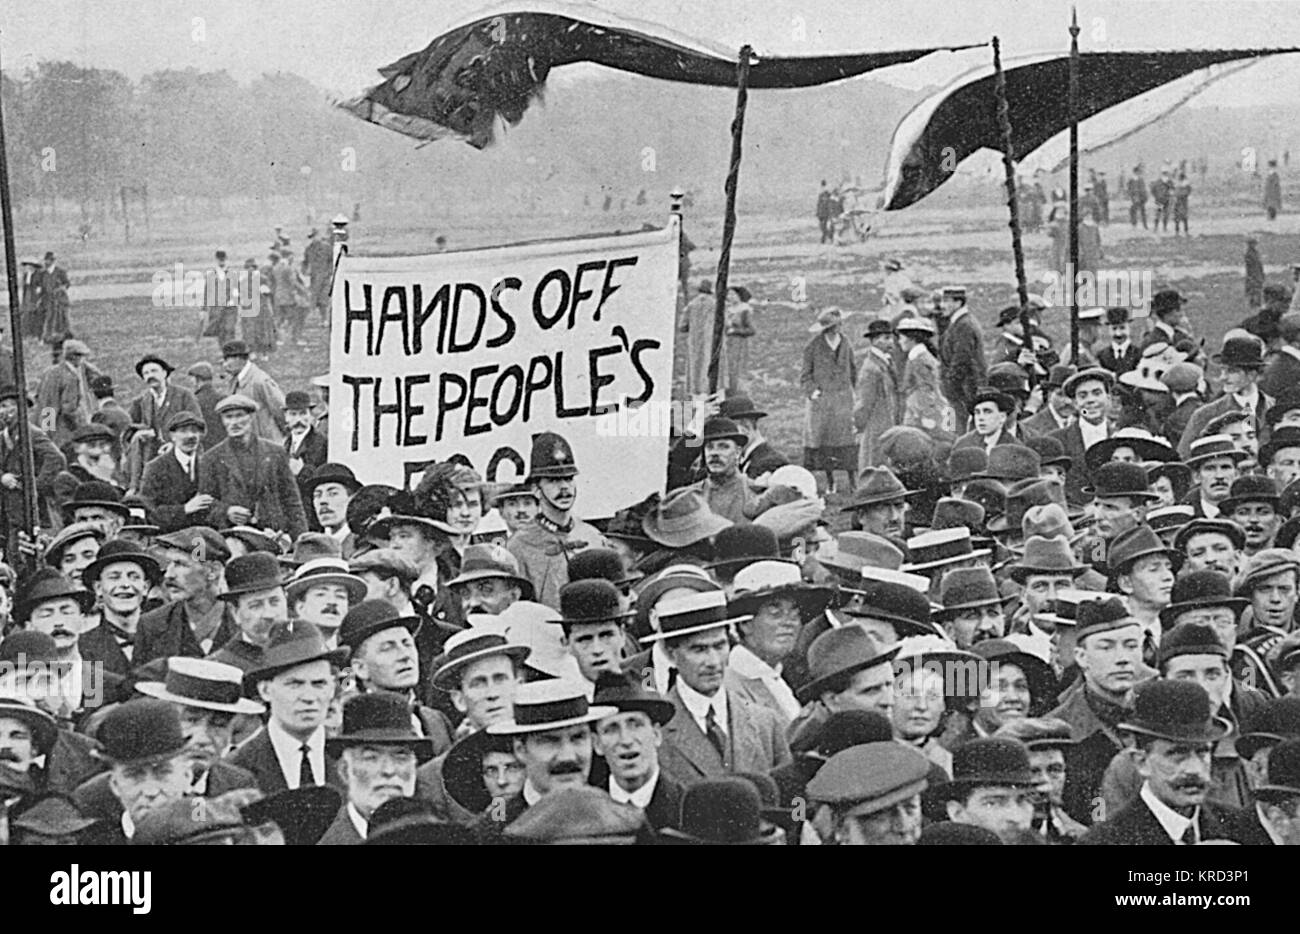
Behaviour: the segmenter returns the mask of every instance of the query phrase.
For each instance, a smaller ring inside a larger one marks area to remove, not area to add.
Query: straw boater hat
[[[431,680],[434,686],[444,691],[459,689],[459,676],[466,666],[481,659],[496,656],[504,656],[512,659],[517,663],[522,663],[529,657],[531,650],[527,645],[511,643],[503,633],[473,627],[461,631],[447,639],[437,660],[440,664],[435,671]]]
[[[512,720],[490,724],[485,730],[492,735],[513,736],[561,729],[582,724],[592,723],[619,712],[615,706],[589,705],[583,683],[562,679],[550,679],[523,684],[517,690],[514,703],[514,715]]]
[[[753,616],[740,614],[734,615],[729,614],[726,594],[721,589],[687,594],[660,602],[651,612],[651,621],[657,630],[639,641],[645,643],[666,640],[714,629],[723,628],[735,623],[748,621]]]
[[[832,306],[826,308],[819,312],[815,320],[808,328],[809,333],[819,334],[834,325],[841,324],[848,318],[853,316],[854,312],[842,312],[840,308]]]
[[[1190,445],[1189,453],[1183,462],[1193,469],[1199,469],[1199,465],[1206,461],[1222,457],[1226,457],[1238,462],[1248,459],[1250,454],[1237,448],[1229,435],[1218,434],[1205,436],[1192,441]]]
[[[961,527],[927,531],[907,540],[907,548],[913,560],[902,569],[909,572],[922,572],[929,571],[955,563],[989,556],[993,552],[988,548],[974,549],[970,527]]]
[[[296,600],[314,586],[327,585],[335,585],[344,587],[348,594],[350,605],[358,604],[365,599],[368,592],[368,586],[365,581],[350,572],[348,563],[341,558],[322,557],[308,561],[299,567],[292,577],[285,585],[286,596],[291,603]]]
[[[166,660],[167,670],[164,682],[142,681],[135,684],[135,690],[144,695],[190,707],[234,714],[256,715],[265,712],[264,704],[242,697],[242,671],[234,666],[210,660],[185,657],[171,657]]]

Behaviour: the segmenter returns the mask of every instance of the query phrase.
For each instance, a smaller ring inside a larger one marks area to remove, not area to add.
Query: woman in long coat
[[[743,286],[729,287],[726,303],[724,353],[726,380],[725,387],[729,394],[742,391],[749,372],[749,343],[756,333],[752,318],[752,294]]]
[[[854,392],[857,370],[852,347],[840,332],[844,314],[836,307],[823,309],[809,330],[815,335],[804,348],[800,385],[807,399],[806,421],[804,438],[805,466],[810,470],[825,470],[828,481],[828,492],[835,492],[834,470],[846,471],[849,491],[853,491],[857,470],[857,447],[853,424]]]
[[[905,359],[901,388],[903,414],[901,424],[922,429],[937,439],[951,438],[954,430],[951,408],[945,404],[939,382],[939,362],[930,345],[936,330],[932,321],[924,318],[910,318],[899,321],[895,328]]]

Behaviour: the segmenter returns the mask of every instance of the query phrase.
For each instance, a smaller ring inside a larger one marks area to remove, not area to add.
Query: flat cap
[[[834,755],[809,783],[807,791],[811,799],[849,809],[852,815],[865,815],[884,810],[925,790],[929,764],[925,756],[913,749],[893,741],[869,743],[852,747]]]
[[[242,393],[235,393],[220,400],[215,407],[216,414],[223,414],[228,411],[237,410],[242,410],[254,413],[258,411],[258,403]]]

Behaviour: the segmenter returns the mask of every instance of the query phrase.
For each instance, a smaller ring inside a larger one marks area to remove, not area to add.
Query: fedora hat
[[[1049,369],[1047,377],[1044,379],[1042,385],[1049,390],[1062,388],[1066,380],[1077,371],[1077,367],[1067,364],[1054,364]]]
[[[539,500],[539,493],[534,485],[522,482],[500,485],[488,498],[488,504],[495,506],[512,498],[530,498],[534,500]]]
[[[347,648],[329,649],[319,629],[312,623],[299,620],[275,623],[270,632],[270,640],[258,663],[258,667],[244,674],[245,693],[250,693],[257,683],[270,680],[285,671],[308,663],[323,660],[336,667],[341,667],[346,663],[349,653]]]
[[[362,486],[351,469],[344,465],[336,463],[327,463],[322,465],[313,472],[310,478],[303,482],[300,486],[306,500],[310,500],[316,488],[327,483],[335,483],[344,486],[350,495],[358,491]]]
[[[934,618],[945,620],[964,610],[987,606],[1000,606],[1006,601],[998,589],[997,583],[988,567],[954,569],[943,576],[940,588],[940,598],[941,608],[934,611]]]
[[[96,757],[113,764],[139,764],[168,760],[184,752],[187,743],[182,732],[180,713],[172,703],[152,698],[142,698],[128,701],[107,711],[96,732],[98,747],[93,753]]]
[[[1041,460],[1038,454],[1030,448],[1019,444],[1000,444],[994,446],[988,454],[987,465],[984,471],[973,476],[1007,482],[1014,482],[1038,477],[1041,473]]]
[[[704,631],[726,627],[734,623],[747,621],[752,617],[744,615],[729,615],[726,595],[721,589],[691,593],[660,601],[650,612],[649,617],[655,631],[639,640],[642,644],[663,640],[668,640]]]
[[[340,734],[325,739],[325,747],[329,756],[338,756],[344,749],[357,746],[386,745],[401,746],[412,750],[421,763],[433,757],[434,749],[432,740],[415,732],[412,717],[410,702],[400,695],[384,691],[356,694],[344,703],[342,729]]]
[[[1260,446],[1258,459],[1261,466],[1268,467],[1274,456],[1280,451],[1287,448],[1300,448],[1300,427],[1287,426],[1273,430],[1268,441]]]
[[[719,415],[735,420],[744,420],[759,419],[767,416],[767,413],[758,409],[748,395],[741,393],[729,394],[719,405]]]
[[[236,601],[242,594],[272,589],[283,586],[285,582],[279,563],[273,556],[264,552],[250,552],[250,553],[230,560],[225,567],[226,590],[219,596],[228,602]]]
[[[487,579],[502,579],[518,587],[524,600],[535,600],[535,591],[531,581],[521,575],[518,561],[513,554],[501,546],[489,544],[479,544],[466,547],[461,562],[460,574],[446,583],[450,587]]]
[[[863,568],[879,568],[899,570],[903,563],[903,552],[888,540],[873,533],[854,531],[845,531],[836,536],[834,549],[819,549],[816,557],[818,562],[850,587],[860,587]]]
[[[1066,379],[1062,385],[1062,391],[1066,396],[1073,397],[1084,382],[1093,381],[1101,381],[1109,392],[1115,385],[1115,375],[1109,370],[1099,367],[1092,367],[1077,372]]]
[[[1057,690],[1057,681],[1051,665],[1042,659],[1023,649],[1016,643],[1007,638],[994,638],[975,643],[970,650],[990,667],[1003,664],[1015,665],[1023,672],[1029,687],[1030,699],[1029,716],[1039,716],[1055,705]]]
[[[791,599],[798,607],[802,621],[807,622],[825,610],[834,597],[834,590],[829,587],[803,582],[800,566],[784,561],[760,560],[745,567],[735,574],[728,610],[735,615],[747,617],[755,615],[766,602],[780,598]]]
[[[1198,534],[1215,533],[1225,536],[1230,540],[1236,550],[1241,551],[1245,545],[1244,530],[1229,519],[1197,517],[1182,528],[1175,536],[1173,546],[1175,550],[1184,553],[1191,538]]]
[[[982,446],[975,447],[955,448],[949,453],[946,463],[945,475],[948,480],[954,482],[964,482],[976,477],[983,476],[987,469],[989,456]]]
[[[888,319],[874,318],[868,324],[863,336],[869,339],[873,339],[877,337],[894,335],[894,327]]]
[[[221,347],[221,354],[223,358],[238,357],[250,357],[250,350],[248,345],[245,341],[238,339],[233,339],[223,343]]]
[[[285,838],[286,846],[311,846],[316,845],[337,816],[342,804],[342,796],[338,790],[328,785],[309,785],[294,789],[285,790],[249,803],[241,809],[245,824],[251,828],[272,822],[279,827]]]
[[[861,471],[860,480],[849,503],[839,511],[844,512],[855,512],[865,507],[885,503],[900,502],[917,495],[922,491],[907,490],[889,467],[871,467]]]
[[[712,441],[723,440],[731,440],[739,447],[743,449],[748,442],[748,437],[732,419],[717,414],[705,420],[700,443],[707,444]]]
[[[1265,783],[1255,789],[1256,797],[1266,802],[1300,796],[1300,740],[1289,738],[1275,746],[1270,753],[1267,762]]]
[[[1035,782],[1030,766],[1028,749],[1022,742],[1006,737],[977,737],[958,747],[952,758],[952,779],[939,787],[938,793],[945,801],[975,787],[989,786],[1032,787]]]
[[[621,712],[641,712],[660,726],[665,725],[675,714],[675,704],[647,690],[641,682],[627,672],[602,671],[596,683],[593,705],[612,707]]]
[[[907,547],[912,559],[910,563],[903,565],[902,569],[909,572],[928,571],[951,564],[991,555],[991,548],[974,549],[970,527],[932,529],[917,535],[907,541]]]
[[[90,590],[108,565],[119,563],[133,563],[141,569],[151,586],[155,586],[162,580],[163,572],[159,562],[153,556],[130,541],[122,539],[115,539],[104,543],[100,548],[97,558],[82,571],[81,581]]]
[[[934,507],[931,523],[931,531],[967,528],[973,536],[983,529],[985,518],[984,508],[978,503],[965,499],[953,497],[941,497]]]
[[[1219,507],[1221,515],[1231,515],[1239,505],[1250,503],[1261,503],[1270,505],[1277,511],[1280,507],[1280,496],[1276,481],[1271,477],[1259,474],[1248,474],[1237,479],[1230,486],[1229,496],[1219,503]]]
[[[553,432],[540,432],[533,435],[530,453],[528,480],[536,478],[556,478],[563,479],[575,477],[578,473],[571,446],[561,435]]]
[[[706,779],[688,786],[682,795],[679,829],[666,828],[659,831],[660,840],[673,843],[715,845],[764,845],[773,843],[779,836],[778,828],[763,821],[763,802],[757,787],[745,778],[730,776]]]
[[[1225,338],[1221,351],[1211,357],[1212,362],[1227,367],[1246,369],[1262,369],[1264,365],[1263,352],[1263,343],[1259,338],[1251,336]]]
[[[354,654],[369,637],[394,628],[404,628],[413,636],[419,631],[422,621],[419,615],[403,615],[389,602],[377,599],[362,601],[350,607],[338,631],[338,645],[347,647]]]
[[[760,560],[781,558],[780,541],[775,531],[767,526],[750,523],[742,523],[725,528],[718,532],[714,539],[714,561],[706,565],[709,570],[720,571],[728,578],[744,566]]]
[[[807,787],[808,797],[812,800],[828,804],[849,816],[865,816],[885,810],[920,793],[926,788],[930,762],[924,755],[909,746],[891,740],[858,745],[835,754],[818,771]]]
[[[1136,687],[1133,710],[1127,720],[1118,724],[1118,729],[1179,743],[1214,743],[1229,733],[1231,727],[1221,718],[1214,716],[1209,695],[1201,685],[1185,680],[1153,679]]]
[[[1045,505],[1031,507],[1024,512],[1021,525],[1024,543],[1034,537],[1048,538],[1063,537],[1069,542],[1076,538],[1076,533],[1064,508],[1056,503],[1050,503]],[[1024,544],[1018,546],[1012,545],[1008,548],[1020,556],[1024,554]]]
[[[43,568],[34,573],[29,580],[26,587],[19,592],[16,602],[15,620],[19,622],[27,622],[35,609],[43,603],[58,599],[71,598],[77,601],[84,615],[94,607],[95,596],[78,583],[73,582],[56,570],[49,568]]]
[[[988,386],[995,390],[998,390],[1023,403],[1029,397],[1028,374],[1017,362],[1003,361],[989,367],[987,375]],[[1011,341],[1023,344],[1017,336],[1011,335]]]
[[[622,596],[616,586],[611,582],[602,578],[593,578],[568,582],[562,586],[559,593],[561,616],[560,624],[566,627],[576,625],[594,625],[606,623],[615,623],[621,626],[635,614],[624,608]]]
[[[1168,628],[1173,626],[1181,614],[1194,610],[1216,607],[1231,609],[1237,619],[1250,601],[1233,595],[1229,576],[1212,569],[1204,569],[1187,573],[1175,580],[1171,596],[1171,603],[1160,611],[1161,626]]]
[[[1107,462],[1099,465],[1093,472],[1093,484],[1081,490],[1084,494],[1098,499],[1115,497],[1151,501],[1158,499],[1158,495],[1149,490],[1147,472],[1140,464],[1121,462]]]
[[[1252,731],[1238,737],[1235,744],[1238,755],[1248,761],[1260,749],[1287,741],[1300,739],[1300,699],[1291,695],[1280,698],[1270,699],[1255,718]]]
[[[1141,429],[1124,428],[1087,448],[1085,452],[1085,463],[1090,473],[1094,474],[1104,465],[1109,465],[1113,459],[1116,451],[1125,448],[1131,449],[1137,462],[1172,462],[1178,459],[1176,450],[1165,441]]]
[[[593,723],[617,712],[617,708],[603,705],[589,705],[582,682],[559,678],[530,682],[519,686],[515,697],[513,719],[494,723],[486,727],[487,732],[494,735],[512,736],[561,729],[586,723]]]
[[[822,309],[817,315],[814,321],[808,328],[808,332],[816,334],[821,333],[833,326],[841,324],[848,318],[853,316],[854,312],[843,312],[840,308],[832,306]]]
[[[59,727],[55,718],[24,697],[12,696],[0,696],[0,719],[13,719],[25,724],[32,733],[36,752],[41,755],[46,755],[51,751],[58,737]],[[33,660],[29,655],[28,662]]]
[[[166,659],[166,673],[164,681],[141,681],[136,683],[135,690],[144,695],[184,706],[236,714],[256,715],[265,712],[264,704],[242,697],[243,672],[235,666],[209,660],[177,656]]]
[[[615,802],[605,790],[587,786],[558,788],[540,799],[504,828],[503,837],[508,841],[522,844],[579,845],[632,845],[650,833],[643,810],[631,804]]]
[[[1222,434],[1204,436],[1191,441],[1188,455],[1183,462],[1193,469],[1199,469],[1199,465],[1206,461],[1223,457],[1231,458],[1235,462],[1248,459],[1250,455],[1236,447],[1231,436]]]
[[[642,527],[647,537],[656,544],[668,548],[683,548],[709,538],[731,525],[730,521],[714,513],[710,508],[702,492],[692,487],[684,487],[669,492],[659,500],[652,510],[646,514],[642,521]]]
[[[898,646],[886,647],[860,626],[850,625],[827,630],[817,637],[808,649],[809,681],[795,692],[798,700],[806,704],[818,698],[837,679],[877,665],[891,664],[899,650]]]
[[[1107,551],[1106,562],[1108,571],[1112,574],[1123,574],[1134,562],[1140,558],[1152,555],[1163,555],[1168,557],[1175,566],[1175,571],[1182,562],[1181,553],[1169,548],[1147,524],[1139,524],[1122,532],[1113,538]]]
[[[130,520],[130,510],[123,502],[123,494],[117,487],[110,483],[98,480],[81,482],[75,487],[72,497],[63,507],[64,521],[70,521],[76,509],[86,507],[97,507],[116,513],[126,520]]]
[[[1016,482],[1006,489],[1005,500],[1005,512],[988,520],[985,526],[990,533],[1022,532],[1025,512],[1034,507],[1055,504],[1061,506],[1073,521],[1080,511],[1072,511],[1066,504],[1063,484],[1055,478],[1034,478]]]

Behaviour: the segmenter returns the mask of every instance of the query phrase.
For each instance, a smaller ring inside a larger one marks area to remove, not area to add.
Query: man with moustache
[[[433,756],[433,743],[413,730],[407,706],[399,696],[381,692],[356,695],[344,703],[342,733],[325,741],[329,755],[338,759],[337,769],[346,789],[346,800],[334,822],[319,840],[318,845],[357,845],[367,840],[370,821],[376,809],[385,802],[397,798],[410,798],[415,794],[417,766]]]
[[[503,488],[491,498],[490,505],[495,507],[506,525],[510,535],[514,535],[523,528],[533,524],[540,509],[540,501],[538,491],[528,484],[516,483]]]
[[[102,664],[107,671],[125,677],[133,667],[134,643],[142,613],[144,598],[162,579],[161,569],[156,559],[127,540],[115,539],[105,543],[95,561],[82,572],[82,583],[95,595],[99,610],[94,616],[87,615],[86,626],[78,640],[79,651],[84,661]]]
[[[303,485],[312,478],[316,470],[324,465],[328,458],[328,447],[327,438],[315,429],[310,395],[304,390],[292,390],[284,396],[284,416],[286,427],[284,446],[291,472],[297,478],[304,503],[310,502],[310,498]]]
[[[123,497],[121,489],[112,483],[100,480],[90,480],[77,484],[71,498],[63,506],[64,522],[71,523],[91,522],[99,524],[108,538],[114,538],[130,517],[130,509],[122,503]]]
[[[658,631],[640,641],[644,643],[661,642],[678,677],[666,696],[678,710],[666,726],[662,764],[665,771],[684,785],[730,773],[767,772],[791,760],[790,749],[776,714],[724,686],[730,646],[726,629],[734,623],[748,620],[730,615],[723,591],[704,591],[663,600],[656,606]]]
[[[992,574],[987,567],[961,568],[949,572],[943,578],[940,591],[941,609],[934,612],[935,619],[959,649],[965,650],[985,640],[1000,639],[1006,631],[1003,597]]]
[[[770,503],[761,492],[751,487],[749,478],[740,470],[740,457],[749,439],[733,420],[722,416],[714,416],[705,421],[701,438],[706,477],[692,486],[701,492],[714,513],[734,523],[742,523],[753,519],[766,509]]]
[[[154,521],[163,533],[170,533],[194,524],[202,519],[214,502],[213,495],[199,492],[199,463],[202,443],[207,427],[202,417],[188,410],[172,413],[165,425],[172,447],[169,452],[156,456],[145,464],[141,483],[140,494]]]
[[[80,483],[88,483],[94,481],[110,484],[121,493],[122,488],[118,481],[118,461],[115,451],[118,439],[110,427],[100,423],[90,423],[73,430],[68,445],[72,455],[68,462],[67,472]]]
[[[1034,808],[1031,829],[1049,845],[1067,845],[1075,842],[1088,829],[1063,810],[1063,797],[1067,773],[1065,754],[1073,745],[1070,728],[1064,721],[1052,718],[1032,718],[1026,717],[1009,721],[1000,727],[995,736],[1018,740],[1028,748],[1031,775],[1035,781],[1032,798]]]
[[[619,712],[612,706],[590,706],[580,686],[564,679],[550,679],[521,685],[515,695],[513,719],[497,721],[486,727],[488,734],[511,737],[516,758],[523,764],[525,776],[522,794],[502,808],[489,810],[475,826],[482,839],[489,842],[529,807],[551,792],[563,788],[584,786],[588,783],[593,751],[592,725]]]
[[[233,605],[219,598],[225,563],[230,556],[224,539],[212,529],[200,526],[182,529],[156,538],[154,544],[163,570],[162,587],[169,602],[142,615],[136,633],[132,663],[138,667],[158,658],[181,656],[200,658],[220,649],[240,632]]]
[[[222,760],[231,750],[235,715],[258,715],[266,710],[262,704],[242,697],[242,673],[236,668],[207,660],[177,657],[167,659],[165,681],[141,681],[136,684],[137,693],[171,703],[178,710],[192,777],[189,793],[199,797],[216,798],[234,789],[257,787],[253,774]],[[121,802],[112,793],[109,774],[101,774],[78,786],[74,799],[83,814],[114,822],[118,821],[122,812]]]
[[[1227,725],[1213,716],[1210,697],[1202,686],[1191,681],[1162,679],[1150,682],[1138,691],[1132,714],[1118,727],[1133,736],[1136,743],[1135,764],[1143,782],[1137,797],[1118,812],[1093,827],[1078,840],[1081,845],[1192,845],[1211,840],[1226,840],[1238,843],[1249,843],[1247,820],[1239,810],[1208,801],[1213,746],[1230,730]]]
[[[279,562],[272,556],[262,552],[255,552],[229,560],[225,570],[226,587],[219,597],[233,608],[238,634],[208,656],[214,660],[233,665],[248,673],[260,667],[273,630],[288,619],[288,609]]]
[[[349,609],[338,635],[338,644],[350,650],[350,670],[361,691],[385,691],[402,697],[408,705],[411,723],[417,734],[430,739],[433,755],[440,755],[452,746],[450,723],[442,713],[419,702],[417,692],[420,681],[420,662],[415,640],[422,619],[413,613],[404,617],[390,604],[376,600],[366,600]]]
[[[1212,570],[1232,577],[1237,573],[1246,538],[1240,527],[1227,518],[1213,519],[1199,518],[1193,520],[1179,531],[1174,539],[1174,550],[1185,556],[1184,573]]]
[[[310,560],[301,565],[285,585],[285,593],[292,618],[312,623],[320,630],[327,643],[332,647],[336,645],[338,632],[350,608],[366,598],[368,591],[365,581],[349,572],[347,563],[340,558],[323,557]]]
[[[1066,810],[1075,820],[1089,824],[1105,818],[1099,795],[1101,780],[1110,761],[1123,745],[1117,725],[1128,715],[1132,689],[1137,682],[1141,668],[1143,629],[1141,623],[1132,617],[1119,597],[1081,603],[1077,610],[1074,660],[1082,675],[1082,684],[1062,695],[1062,703],[1047,715],[1069,723],[1074,744],[1066,753],[1067,776],[1063,800]]]
[[[305,478],[300,473],[298,478],[304,505],[310,507],[324,533],[339,543],[341,557],[346,560],[350,559],[356,549],[357,540],[348,523],[347,510],[353,496],[361,487],[352,470],[343,464],[326,463],[321,465]]]
[[[228,758],[231,763],[252,772],[261,791],[267,795],[304,786],[326,784],[342,787],[342,779],[334,767],[335,757],[325,749],[325,719],[335,692],[337,670],[347,659],[347,649],[329,649],[318,629],[309,622],[296,621],[275,623],[268,634],[266,648],[257,667],[244,675],[245,687],[253,688],[270,713],[265,726],[248,739]]]
[[[58,725],[54,718],[25,697],[0,693],[0,765],[30,781],[35,792],[36,777],[45,774],[45,766],[59,736]],[[6,790],[0,793],[0,804],[9,797]],[[87,742],[87,752],[92,747]]]
[[[1184,462],[1194,471],[1195,481],[1186,501],[1194,508],[1196,517],[1220,518],[1220,505],[1230,494],[1231,487],[1240,474],[1239,464],[1248,458],[1247,454],[1236,447],[1228,435],[1211,435],[1193,440]]]
[[[550,431],[534,435],[527,482],[536,490],[540,508],[533,524],[521,528],[510,537],[505,547],[518,559],[521,575],[532,583],[539,603],[559,609],[559,589],[568,582],[567,563],[572,553],[590,547],[605,547],[605,542],[599,530],[577,517],[573,512],[577,495],[576,477],[578,473],[571,448],[563,437]]]
[[[478,614],[498,615],[508,607],[519,600],[534,600],[533,585],[520,574],[518,562],[507,549],[489,544],[467,546],[462,558],[459,575],[446,583],[454,598],[459,602],[463,615]]]
[[[596,722],[594,738],[596,752],[602,757],[608,769],[608,783],[604,786],[614,801],[634,805],[643,811],[650,826],[656,830],[680,827],[680,805],[683,787],[660,769],[659,750],[663,741],[662,728],[674,717],[675,709],[672,703],[648,691],[628,674],[606,671],[601,673],[596,686],[595,705],[614,708],[616,712]]]
[[[1300,477],[1300,428],[1289,426],[1273,430],[1268,442],[1261,446],[1259,453],[1259,465],[1264,467],[1267,475],[1275,481],[1278,489],[1282,490]]]
[[[1276,483],[1271,477],[1251,474],[1239,478],[1231,486],[1229,496],[1219,504],[1221,512],[1242,529],[1245,539],[1244,552],[1248,557],[1264,549],[1272,548],[1281,524],[1280,507],[1280,497]]]
[[[169,379],[175,368],[157,354],[148,354],[136,362],[135,371],[145,384],[145,390],[129,403],[128,412],[132,424],[137,429],[135,437],[142,439],[142,462],[147,463],[158,455],[159,450],[171,429],[169,424],[173,417],[184,410],[202,419],[202,411],[194,394],[184,387],[171,385]]]
[[[906,538],[905,516],[908,505],[907,500],[918,493],[906,489],[889,467],[876,467],[863,470],[857,487],[851,500],[841,511],[853,514],[859,528],[863,531],[900,543]]]

